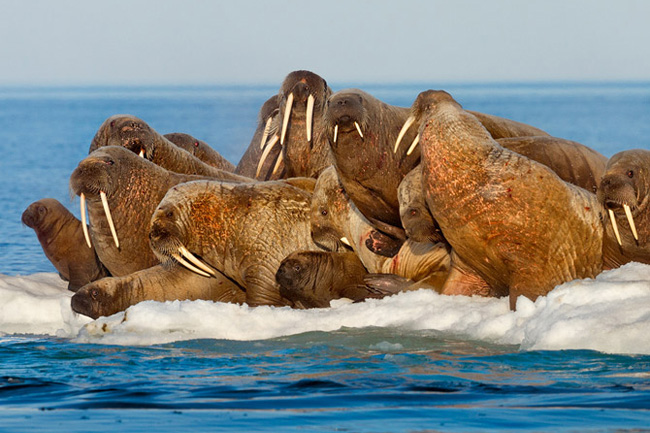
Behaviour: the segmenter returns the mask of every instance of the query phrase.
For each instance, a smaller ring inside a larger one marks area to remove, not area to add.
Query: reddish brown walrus
[[[606,170],[597,193],[599,201],[607,209],[609,223],[606,228],[606,235],[604,243],[604,267],[608,269],[615,268],[631,261],[635,261],[650,264],[650,150],[635,149],[617,153],[609,159]]]
[[[132,115],[114,115],[105,120],[97,132],[90,145],[89,154],[100,147],[116,145],[124,147],[161,167],[174,172],[187,174],[207,176],[217,178],[223,178],[226,171],[210,166],[173,143],[161,135],[142,120]],[[231,173],[231,178],[238,177]]]
[[[100,262],[94,249],[85,247],[84,236],[80,221],[56,199],[46,198],[37,201],[29,205],[22,215],[22,222],[34,230],[46,256],[55,267],[62,279],[69,282],[68,289],[75,292],[83,285],[109,275],[107,270]]]
[[[90,225],[90,239],[86,242],[94,247],[100,260],[113,276],[121,276],[156,265],[158,261],[149,246],[148,240],[149,222],[156,207],[170,187],[182,182],[204,178],[200,176],[185,175],[168,171],[120,146],[108,146],[100,148],[81,161],[71,175],[70,184],[72,191],[76,194],[82,196],[82,207],[87,200]],[[219,170],[226,179],[239,177],[231,173]],[[80,243],[79,248],[89,248]],[[82,208],[82,218],[86,216]]]
[[[422,150],[423,179],[428,207],[452,248],[452,270],[442,292],[452,294],[474,294],[509,295],[511,308],[515,309],[517,297],[522,294],[531,299],[545,294],[559,284],[578,278],[595,277],[602,269],[603,228],[601,221],[603,209],[592,193],[563,181],[549,168],[500,146],[474,116],[464,110],[448,93],[441,91],[428,91],[420,95],[425,100],[423,121],[420,127],[420,143]]]
[[[178,185],[170,189],[158,206],[151,220],[150,240],[153,250],[163,263],[183,257],[209,276],[213,271],[218,271],[246,290],[246,303],[252,306],[263,305],[291,305],[280,293],[274,276],[281,262],[289,253],[298,250],[319,250],[310,237],[309,208],[311,193],[282,181],[261,182],[249,184],[231,184],[215,181],[196,181]]]
[[[210,166],[229,172],[234,172],[235,166],[231,163],[218,152],[205,142],[185,133],[180,133],[176,132],[163,135],[163,137],[170,141],[179,147],[183,149]]]

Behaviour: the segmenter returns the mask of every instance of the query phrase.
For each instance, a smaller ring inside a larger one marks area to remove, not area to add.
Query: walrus
[[[51,198],[44,198],[29,205],[23,213],[21,218],[23,223],[34,230],[46,256],[54,266],[63,280],[68,281],[68,289],[75,292],[83,285],[109,275],[108,271],[99,260],[94,248],[88,248],[84,246],[82,223],[66,208],[58,200]]]
[[[185,150],[205,163],[213,167],[230,172],[234,172],[235,166],[204,141],[196,138],[188,134],[176,132],[165,134],[162,136],[179,147]]]
[[[424,108],[419,133],[422,152],[422,171],[427,205],[452,250],[452,269],[442,292],[449,294],[483,292],[497,296],[509,295],[511,308],[515,309],[517,297],[523,295],[533,300],[564,282],[578,278],[592,278],[602,270],[603,209],[592,193],[563,181],[549,168],[500,146],[475,116],[467,112],[445,91],[426,91],[417,96]]]
[[[170,187],[178,183],[205,178],[201,176],[185,175],[167,170],[151,162],[120,146],[106,146],[98,149],[82,160],[71,175],[70,182],[71,191],[80,196],[82,218],[85,218],[85,205],[87,201],[90,224],[90,232],[87,241],[88,245],[94,247],[100,260],[113,276],[121,276],[154,266],[159,263],[149,246],[148,239],[149,221],[157,205]],[[87,248],[82,243],[77,248]],[[228,172],[219,171],[227,176]]]
[[[321,171],[333,163],[333,159],[327,138],[323,133],[323,124],[322,117],[327,100],[332,92],[324,78],[312,72],[304,70],[290,72],[284,80],[278,93],[279,113],[278,120],[281,124],[279,145],[283,148],[280,155],[286,168],[286,177],[311,177],[316,178]]]
[[[209,277],[214,270],[222,273],[246,291],[246,303],[251,306],[266,305],[290,305],[290,301],[281,296],[275,275],[281,261],[292,252],[298,250],[321,250],[310,237],[309,208],[311,193],[282,181],[274,181],[240,184],[204,180],[189,182],[172,187],[160,202],[151,219],[149,236],[152,249],[162,263],[177,261],[180,256],[200,268],[201,274]]]
[[[603,247],[604,265],[605,269],[610,269],[618,267],[630,261],[650,263],[650,151],[641,149],[633,149],[620,152],[612,156],[609,160],[597,192],[597,196],[599,201],[607,211],[609,223],[606,227],[606,234]]]
[[[444,237],[428,208],[422,186],[422,172],[421,165],[417,165],[414,169],[409,172],[403,179],[398,188],[398,197],[401,223],[408,238],[418,242],[444,242]]]
[[[283,259],[275,275],[276,280],[280,287],[280,294],[293,303],[294,307],[305,308],[325,308],[330,306],[330,301],[337,299],[346,298],[356,301],[360,301],[369,297],[379,297],[377,293],[368,290],[363,286],[364,278],[368,272],[354,252],[299,251],[295,251]]]
[[[216,273],[214,278],[207,278],[176,264],[170,263],[166,265],[161,264],[126,275],[119,277],[111,277],[98,280],[84,286],[72,297],[71,302],[72,309],[76,312],[95,319],[101,316],[108,316],[126,310],[129,306],[148,300],[163,302],[177,300],[209,300],[217,302],[243,303],[245,299],[245,293],[240,287],[224,276]]]
[[[262,104],[258,116],[258,122],[256,130],[247,149],[241,158],[234,171],[237,174],[259,180],[276,180],[285,177],[285,169],[283,160],[278,158],[282,148],[279,144],[279,99],[278,95],[274,95]]]
[[[161,167],[174,172],[186,174],[208,176],[217,179],[225,179],[245,181],[245,177],[210,166],[184,150],[180,148],[161,135],[142,120],[132,115],[114,115],[105,120],[92,140],[89,150],[89,154],[101,147],[114,145],[124,147]]]

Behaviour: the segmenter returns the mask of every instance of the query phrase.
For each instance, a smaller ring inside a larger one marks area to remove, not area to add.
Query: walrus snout
[[[600,186],[597,191],[597,198],[606,209],[615,209],[623,207],[623,205],[627,205],[634,209],[637,205],[637,199],[635,189],[630,180],[619,175],[606,175],[601,180]]]
[[[99,292],[96,287],[89,286],[85,286],[79,290],[71,297],[71,306],[73,311],[85,315],[94,319],[97,319],[100,315],[97,311]]]

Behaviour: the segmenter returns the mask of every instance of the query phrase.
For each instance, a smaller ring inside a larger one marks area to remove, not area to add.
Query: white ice
[[[261,307],[256,308],[205,301],[143,302],[130,308],[125,312],[93,321],[70,311],[71,294],[56,274],[37,274],[20,277],[0,275],[0,335],[23,334],[49,335],[68,338],[81,343],[132,345],[146,345],[201,338],[241,340],[259,340],[313,331],[332,331],[342,328],[381,327],[406,330],[435,330],[448,337],[519,346],[521,350],[591,349],[607,353],[650,354],[650,265],[631,263],[618,269],[604,272],[595,279],[576,280],[557,287],[546,296],[534,302],[522,297],[518,300],[517,311],[509,311],[507,298],[493,299],[475,297],[443,296],[427,290],[404,293],[389,298],[354,304],[338,302],[330,309],[294,310],[289,308]]]

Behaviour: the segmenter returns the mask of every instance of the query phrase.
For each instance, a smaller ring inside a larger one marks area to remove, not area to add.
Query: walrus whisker
[[[294,98],[293,93],[290,93],[287,99],[285,109],[283,120],[280,142],[281,145],[284,145],[285,138],[291,112]]]
[[[334,130],[333,139],[333,143],[335,143],[336,145],[338,133],[338,124],[336,124]]]
[[[362,133],[360,125],[355,120],[354,124],[359,134],[362,139],[364,138]]]
[[[413,151],[419,142],[420,136],[419,132],[414,139],[406,153],[407,156],[409,156]]]
[[[261,170],[265,161],[272,149],[275,144],[278,140],[278,138],[277,133],[269,142],[265,148],[258,164],[255,177],[258,177]]]
[[[172,256],[177,262],[189,270],[199,275],[210,278],[210,274],[207,273],[197,268],[183,259],[182,257],[177,254],[173,253]]]
[[[312,130],[313,112],[315,99],[313,95],[310,94],[307,101],[306,114],[306,127],[307,141],[311,143],[312,135]]]
[[[633,218],[629,205],[625,204],[623,205],[626,215],[627,219],[633,234],[634,238],[638,241],[638,235]]]
[[[409,116],[406,120],[397,137],[394,148],[394,153],[396,153],[400,143],[406,133],[410,127],[415,121],[416,120],[414,116]]]
[[[216,277],[216,274],[217,273],[195,256],[183,246],[180,246],[179,249],[180,254],[192,263],[202,270]]]
[[[269,117],[266,122],[261,141],[260,145],[260,149],[264,149],[267,140],[270,133],[272,121],[272,117]]]
[[[279,167],[283,160],[283,154],[282,149],[278,154],[271,176],[275,175]]]
[[[116,232],[114,224],[109,207],[105,191],[100,191],[100,195],[103,206],[106,216],[115,244],[116,248],[120,249],[119,248],[119,241]]]
[[[620,236],[620,235],[615,218],[613,211],[609,208],[608,211],[610,219],[618,244],[622,246],[622,242]]]
[[[88,247],[92,248],[87,226],[85,196],[82,192],[80,195],[80,206],[81,220],[82,228],[85,240]]]

